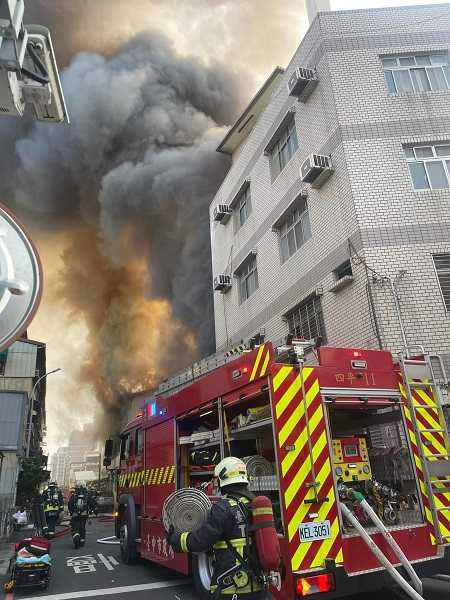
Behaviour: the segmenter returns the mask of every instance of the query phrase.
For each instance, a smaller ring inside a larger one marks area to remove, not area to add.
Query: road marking
[[[103,563],[107,570],[112,571],[114,570],[114,566],[109,562],[103,554],[98,553],[97,555],[102,563]]]
[[[70,600],[78,598],[94,597],[108,595],[115,595],[135,592],[186,585],[192,582],[189,579],[181,580],[164,581],[138,585],[128,586],[113,588],[97,589],[59,594],[48,595],[44,596],[33,597],[33,600]]]
[[[97,543],[104,544],[118,545],[120,544],[120,540],[115,536],[110,536],[108,537],[97,539]]]
[[[109,556],[107,557],[111,564],[115,565],[113,566],[118,566],[119,564],[119,563],[113,556]]]

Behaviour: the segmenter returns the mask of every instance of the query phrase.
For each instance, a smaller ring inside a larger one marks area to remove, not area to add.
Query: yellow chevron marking
[[[343,551],[342,547],[338,552],[336,556],[335,562],[338,564],[340,564],[344,562]]]
[[[279,369],[279,370],[275,375],[273,378],[273,385],[274,391],[277,391],[282,384],[290,373],[293,371],[293,367],[284,366]]]
[[[269,362],[270,357],[270,353],[269,350],[267,350],[260,373],[260,377],[264,376],[266,372],[267,367]]]
[[[311,461],[309,456],[304,462],[302,466],[286,490],[285,497],[286,509],[290,504],[299,490],[301,484],[305,479],[308,473],[310,473],[311,467]],[[326,434],[324,430],[319,437],[313,449],[313,456],[318,456],[325,446],[326,444]]]
[[[423,409],[416,407],[416,413],[422,418],[426,421],[430,428],[434,429],[438,429],[442,428],[440,423],[439,414],[434,414],[428,409]],[[419,421],[418,424],[418,428],[421,429],[424,427]]]
[[[264,345],[263,345],[259,347],[255,361],[251,375],[249,381],[253,381],[255,378],[258,368],[261,358],[262,354],[264,350]]]
[[[291,560],[292,570],[297,570],[300,566],[306,554],[310,548],[311,542],[300,542],[298,547]],[[339,533],[339,527],[337,517],[336,517],[331,527],[332,537],[324,542],[320,545],[313,563],[317,563],[318,558],[321,562],[324,558],[322,549],[325,543],[328,542],[334,543],[336,537]],[[319,516],[315,519],[319,521],[325,520],[333,505],[332,503],[328,503],[322,505],[319,511]],[[329,552],[329,548],[325,548],[325,552]]]
[[[159,470],[159,476],[158,474],[157,484],[160,484],[161,482],[162,477],[164,472],[164,467],[161,467]]]
[[[305,402],[301,400],[299,404],[295,409],[292,414],[281,429],[279,433],[279,444],[281,448],[297,424],[304,413],[305,407]],[[319,392],[319,384],[318,379],[316,379],[309,390],[306,393],[305,401],[308,407],[317,395]]]
[[[152,478],[151,484],[154,485],[156,482],[158,472],[158,468],[154,468]]]
[[[162,483],[166,484],[168,480],[169,472],[170,474],[171,467],[172,466],[168,465],[165,470]]]
[[[145,476],[144,481],[145,485],[147,485],[149,480],[150,473],[150,469],[147,469],[145,472]]]
[[[415,389],[415,393],[422,399],[425,405],[431,406],[436,404],[433,397],[431,397],[423,390],[419,389]],[[421,405],[415,397],[413,395],[413,401],[416,406],[420,406]]]
[[[306,515],[311,509],[310,505],[303,502],[298,508],[291,519],[288,525],[288,533],[289,541],[291,541],[296,533],[301,522],[302,523]],[[317,491],[318,495],[322,489],[325,482],[331,470],[330,464],[328,458],[317,475],[317,481],[321,483]],[[299,487],[303,484],[303,480],[299,486]]]
[[[285,476],[303,449],[308,440],[308,433],[306,427],[301,432],[299,436],[294,442],[295,450],[288,452],[282,462],[282,475]],[[323,418],[323,413],[322,406],[319,405],[309,422],[310,433],[312,434]]]
[[[331,537],[323,542],[322,543],[311,565],[311,567],[325,566],[325,561],[336,539],[340,532],[339,527],[337,516],[331,526]]]
[[[301,379],[299,375],[297,376],[287,390],[276,404],[276,415],[278,419],[290,404],[295,396],[301,389]],[[313,371],[313,368],[304,368],[303,373],[304,381],[306,381]]]

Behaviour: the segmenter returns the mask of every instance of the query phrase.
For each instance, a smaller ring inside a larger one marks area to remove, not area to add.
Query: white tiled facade
[[[234,153],[232,166],[210,206],[213,274],[232,274],[251,251],[256,251],[259,287],[244,303],[239,301],[238,279],[232,278],[232,289],[224,294],[215,292],[215,322],[217,351],[233,346],[263,331],[267,340],[278,342],[289,332],[284,315],[317,290],[323,290],[321,299],[328,344],[379,348],[369,301],[371,293],[382,346],[398,353],[403,345],[391,287],[383,278],[407,271],[396,283],[408,344],[423,344],[427,351],[443,353],[450,376],[450,316],[445,309],[431,255],[450,252],[450,189],[414,191],[404,152],[404,144],[450,142],[450,91],[389,95],[380,56],[450,51],[450,3],[437,5],[320,13],[315,19],[283,76],[268,105],[245,141]],[[312,236],[291,258],[281,265],[279,234],[271,227],[300,193],[307,196]],[[272,182],[269,157],[263,153],[289,109],[294,110],[299,148],[281,173]],[[225,226],[212,220],[215,205],[231,203],[246,179],[250,181],[252,214],[237,232],[232,218]],[[319,190],[301,182],[299,166],[311,152],[331,156],[334,172]],[[288,95],[286,83],[297,66],[317,68],[319,83],[305,104]],[[333,270],[351,257],[354,281],[336,294],[328,290],[335,281]]]

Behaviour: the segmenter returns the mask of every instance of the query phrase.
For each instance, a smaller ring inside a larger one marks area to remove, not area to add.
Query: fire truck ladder
[[[450,503],[445,507],[438,499],[438,495],[450,492],[450,458],[447,427],[440,403],[436,374],[442,382],[446,381],[445,371],[441,358],[437,355],[425,355],[423,347],[419,346],[415,350],[419,349],[422,358],[410,358],[410,352],[413,348],[406,348],[407,354],[401,356],[400,362],[405,390],[411,412],[411,416],[416,436],[418,450],[423,468],[424,479],[430,504],[430,508],[438,544],[450,543],[450,535],[443,536],[440,526],[439,513],[444,512],[450,513]],[[444,452],[437,453],[430,451],[429,447],[433,447],[433,438],[436,434],[444,440]],[[430,427],[430,421],[438,425]],[[431,390],[431,394],[426,393]]]

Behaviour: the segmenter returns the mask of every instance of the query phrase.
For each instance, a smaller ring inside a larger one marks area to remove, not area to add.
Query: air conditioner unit
[[[228,221],[232,213],[232,209],[228,206],[219,204],[214,208],[213,217],[214,221],[220,222],[224,226]]]
[[[318,79],[316,70],[311,68],[297,67],[288,81],[287,86],[289,95],[297,97],[302,102],[306,102],[308,98],[314,90],[318,83]]]
[[[225,293],[230,289],[232,284],[231,281],[231,275],[221,274],[215,277],[214,280],[213,286],[215,291],[220,291],[221,293]]]
[[[300,168],[302,182],[306,183],[310,183],[313,188],[320,188],[326,180],[330,176],[333,171],[331,157],[317,154],[311,154],[303,163]]]

